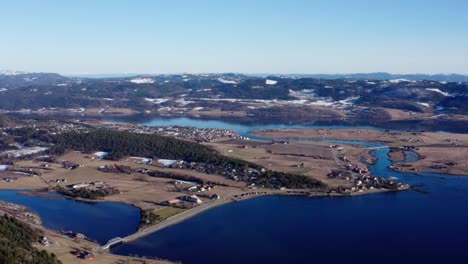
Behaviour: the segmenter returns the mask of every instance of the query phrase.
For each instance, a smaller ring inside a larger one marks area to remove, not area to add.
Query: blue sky
[[[395,73],[457,73],[468,74],[468,1],[400,0],[384,1],[342,0],[235,1],[175,0],[111,0],[42,1],[0,0],[0,69],[9,69],[70,74],[216,72],[271,73],[344,73],[385,71]]]

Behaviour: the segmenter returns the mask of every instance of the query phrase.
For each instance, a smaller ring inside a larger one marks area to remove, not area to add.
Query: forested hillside
[[[0,263],[5,264],[55,264],[62,263],[53,254],[49,254],[45,251],[40,251],[33,247],[32,242],[38,241],[40,235],[40,232],[21,222],[11,217],[5,215],[0,218]]]
[[[125,156],[140,156],[152,158],[181,159],[186,161],[205,162],[220,165],[230,164],[235,167],[247,166],[258,167],[247,162],[226,157],[219,154],[215,151],[203,145],[179,139],[157,135],[129,133],[130,132],[121,132],[99,129],[101,130],[94,130],[88,133],[67,133],[59,135],[53,139],[56,145],[52,151],[59,153],[67,149],[79,150],[88,153],[95,151],[104,151],[109,152],[108,159],[117,160]]]

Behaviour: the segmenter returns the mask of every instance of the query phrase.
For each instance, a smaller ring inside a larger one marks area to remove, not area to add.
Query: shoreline
[[[406,185],[406,187],[395,190],[388,189],[382,190],[377,190],[342,194],[338,193],[329,193],[306,190],[290,189],[278,191],[275,190],[270,192],[266,191],[255,191],[245,192],[220,200],[216,200],[201,209],[201,206],[190,209],[168,218],[164,221],[154,225],[141,229],[134,233],[126,237],[122,238],[124,243],[136,240],[158,232],[169,227],[185,221],[213,208],[235,202],[239,202],[267,196],[301,196],[306,198],[325,197],[335,198],[342,197],[347,197],[385,193],[407,191],[412,189],[410,185]],[[262,194],[251,195],[238,199],[233,196],[238,196],[245,193],[254,193],[258,192]],[[101,250],[109,250],[107,249],[102,249],[101,245]]]
[[[151,234],[173,225],[184,221],[213,208],[234,202],[246,201],[247,200],[267,196],[298,196],[314,198],[315,197],[329,197],[333,198],[338,197],[348,197],[375,194],[381,193],[396,192],[411,190],[411,186],[407,185],[407,187],[394,190],[388,189],[384,189],[360,192],[348,193],[330,193],[304,189],[267,190],[252,190],[229,195],[228,197],[217,200],[210,201],[203,204],[170,217],[163,221],[154,225],[146,227],[142,229],[138,228],[136,232],[126,237],[132,237],[132,239],[128,241],[138,239],[133,237],[136,233],[141,232],[146,234],[144,235],[138,235],[138,238]],[[30,196],[44,198],[45,194],[49,194],[53,193],[58,194],[65,199],[88,203],[100,203],[105,202],[125,204],[136,208],[142,211],[143,209],[132,202],[105,200],[107,199],[93,200],[66,196],[54,191],[45,191],[38,189],[0,189],[0,191],[18,191],[18,195]],[[58,230],[45,227],[41,225],[44,228],[49,230],[58,231]],[[251,194],[240,198],[238,197],[244,194]],[[181,219],[174,220],[174,218],[179,218],[184,217]]]
[[[10,115],[14,116],[64,118],[83,118],[89,120],[105,121],[111,119],[119,119],[126,120],[125,123],[139,123],[148,121],[159,118],[164,119],[169,119],[186,118],[199,121],[210,120],[228,122],[227,119],[236,121],[232,123],[237,123],[249,125],[258,123],[265,119],[270,121],[262,124],[291,124],[289,116],[259,116],[232,114],[231,111],[220,112],[205,114],[202,112],[193,113],[189,112],[183,114],[173,113],[144,113],[130,108],[130,112],[121,113],[109,112],[102,114],[87,113],[84,116],[78,113],[70,113],[66,114],[55,112],[46,113],[42,112],[34,111],[27,113],[16,111],[1,110],[0,114]],[[334,125],[356,127],[367,127],[382,130],[390,129],[400,131],[404,131],[408,129],[407,121],[416,121],[419,125],[411,130],[423,129],[436,133],[440,131],[447,133],[458,133],[467,134],[468,130],[463,125],[457,124],[460,122],[464,123],[468,122],[467,120],[456,118],[447,120],[419,119],[392,119],[381,123],[370,122],[366,119],[350,119],[344,120],[337,118],[332,121],[324,119],[301,120],[293,123],[298,125],[303,124],[310,124],[314,126],[321,126],[325,127]],[[455,127],[450,127],[447,131],[446,122],[456,123]],[[436,124],[430,123],[435,121]],[[391,128],[388,124],[391,123]]]
[[[255,198],[259,198],[265,196],[301,196],[306,198],[323,197],[332,197],[330,198],[347,197],[374,194],[389,192],[396,192],[410,190],[410,185],[405,188],[401,188],[397,190],[383,189],[385,190],[376,190],[343,194],[337,193],[328,193],[324,191],[301,189],[271,190],[253,190],[230,195],[219,200],[214,200],[206,203],[194,208],[185,211],[171,217],[162,222],[152,226],[140,229],[124,238],[124,243],[140,239],[172,226],[183,222],[202,213],[219,206],[225,205],[230,203],[244,201]],[[93,241],[91,236],[89,240],[85,240],[84,245],[94,249],[95,253],[101,256],[106,256],[110,258],[123,257],[135,260],[135,258],[125,255],[114,254],[110,248],[102,248],[106,245],[101,245]],[[65,237],[56,229],[46,227],[42,225],[32,225],[42,230],[50,236],[51,234],[55,239],[66,240],[64,244],[75,243],[72,239]],[[142,208],[137,206],[132,203],[121,201],[109,201],[104,199],[95,201],[91,200],[92,203],[109,202],[114,202],[129,205],[142,210]],[[79,202],[91,202],[85,199],[76,199],[72,197],[61,196],[67,199],[75,200]],[[37,190],[29,195],[36,196],[42,197],[45,193]],[[168,264],[175,263],[169,260],[158,260],[159,262]],[[35,191],[22,189],[16,191]],[[64,243],[58,243],[59,246]],[[55,192],[46,192],[49,193],[57,193]]]

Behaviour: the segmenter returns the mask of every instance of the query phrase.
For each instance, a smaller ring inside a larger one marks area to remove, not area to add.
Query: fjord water
[[[130,243],[121,245],[112,250],[115,254],[154,256],[190,263],[399,263],[463,263],[468,257],[468,176],[455,176],[427,173],[413,174],[394,172],[387,168],[391,163],[388,157],[388,149],[379,149],[372,152],[378,159],[370,168],[374,175],[385,177],[395,176],[402,182],[414,185],[416,190],[393,193],[382,193],[362,196],[331,198],[315,198],[278,196],[262,197],[229,204],[209,210],[186,221]],[[249,127],[241,126],[238,130],[230,126],[240,134],[248,136],[248,131],[265,127]],[[166,120],[162,123],[158,120],[145,125],[177,125]],[[340,141],[368,146],[380,146],[376,143]],[[206,123],[191,120],[188,125],[206,127]]]
[[[108,240],[117,236],[124,236],[135,232],[139,225],[140,215],[140,211],[138,208],[125,204],[113,202],[104,202],[92,203],[67,199],[60,195],[54,193],[50,194],[45,197],[41,196],[21,195],[22,191],[12,190],[0,191],[0,200],[2,200],[27,206],[33,211],[39,214],[45,227],[58,230],[72,231],[84,234],[92,239],[97,240],[100,244],[105,244]]]

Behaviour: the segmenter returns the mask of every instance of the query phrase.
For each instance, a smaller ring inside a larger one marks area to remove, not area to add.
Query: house
[[[171,199],[173,200],[168,200],[166,203],[169,205],[175,205],[179,203],[181,201],[178,199]]]
[[[189,202],[195,203],[198,204],[202,203],[201,199],[199,199],[199,197],[195,195],[190,195],[192,196],[185,196],[184,199],[185,200]]]
[[[47,237],[43,236],[41,236],[41,238],[39,242],[43,245],[45,246],[49,246],[50,244],[50,242]]]
[[[72,185],[72,188],[75,189],[84,188],[89,186],[89,184],[87,183],[78,183],[80,184],[76,184]]]
[[[108,152],[100,151],[93,153],[92,157],[90,158],[93,159],[97,159],[101,160],[102,159],[109,154]]]
[[[92,253],[85,251],[84,251],[80,253],[80,257],[86,260],[92,260],[94,259],[94,255]]]

